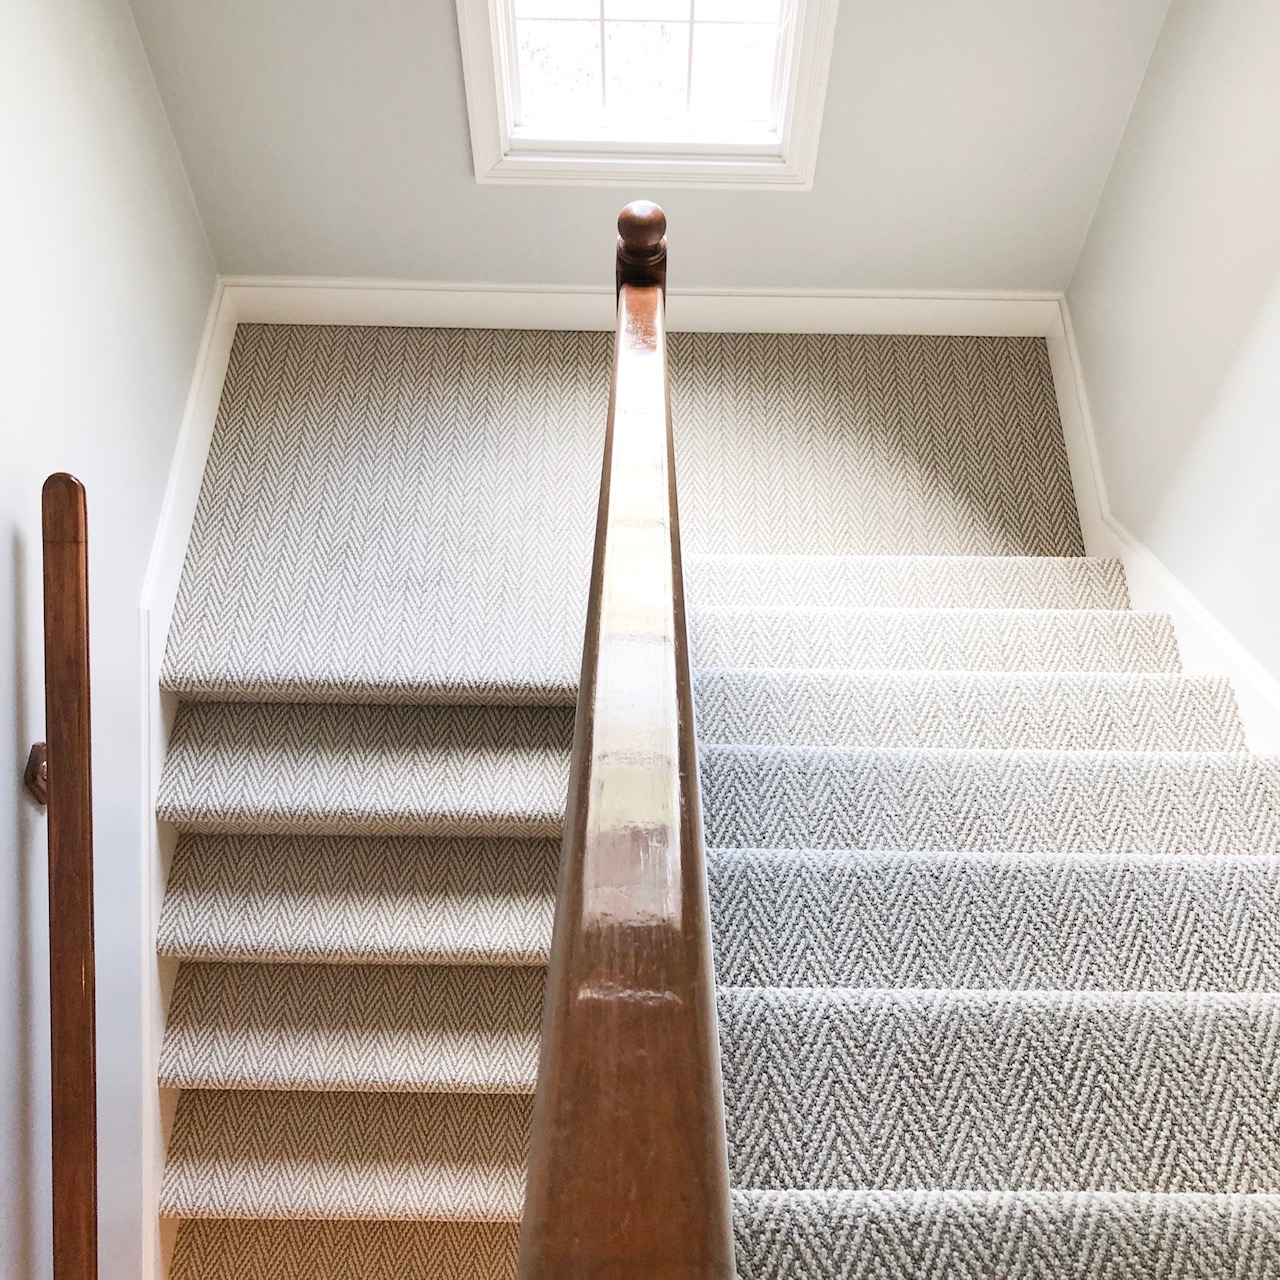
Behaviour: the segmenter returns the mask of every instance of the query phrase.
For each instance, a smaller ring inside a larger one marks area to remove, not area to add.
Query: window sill
[[[494,151],[483,157],[476,148],[476,182],[483,184],[566,185],[594,186],[627,185],[642,180],[661,185],[770,189],[811,190],[813,183],[812,165],[802,168],[779,156],[717,156],[713,154],[621,154],[545,151]]]

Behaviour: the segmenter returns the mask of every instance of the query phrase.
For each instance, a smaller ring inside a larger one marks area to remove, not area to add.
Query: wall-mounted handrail
[[[86,499],[83,484],[66,473],[49,476],[42,493],[46,718],[46,750],[42,761],[34,748],[27,780],[39,800],[42,783],[48,810],[52,1088],[53,1273],[55,1280],[97,1280],[97,1196],[95,999]]]
[[[619,218],[617,338],[552,949],[545,1001],[518,1269],[519,1280],[731,1280],[734,1269],[704,850],[682,578],[664,327],[665,217],[655,205],[639,201]]]

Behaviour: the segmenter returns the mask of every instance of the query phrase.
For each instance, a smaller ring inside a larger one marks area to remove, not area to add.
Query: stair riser
[[[686,596],[695,606],[921,608],[1127,609],[1130,605],[1122,567],[1118,561],[1080,558],[864,557],[687,556],[685,560]]]
[[[827,1195],[734,1193],[734,1220],[740,1280],[812,1280],[817,1273],[847,1280],[883,1280],[888,1276],[925,1280],[1137,1280],[1274,1279],[1280,1248],[1280,1199],[1271,1196],[1197,1197],[1074,1195],[968,1195],[946,1192],[914,1196],[876,1192]]]
[[[164,1216],[198,1218],[377,1219],[505,1222],[518,1220],[523,1199],[525,1160],[531,1101],[525,1096],[185,1090],[181,1093],[170,1139],[159,1209]]]
[[[188,1220],[179,1226],[169,1280],[514,1280],[518,1231],[517,1223],[460,1222],[232,1220]]]
[[[180,708],[159,788],[158,815],[183,830],[203,833],[379,836],[384,835],[533,839],[560,836],[574,716],[569,711],[479,708],[303,707],[238,704],[191,704]]]
[[[350,964],[481,964],[541,966],[549,955],[559,842],[227,836],[186,836],[179,839],[167,885],[158,935],[159,953],[177,959]]]
[[[856,674],[759,670],[702,670],[695,672],[699,741],[709,744],[938,748],[1197,751],[1244,750],[1246,744],[1229,684],[1224,680],[1170,676]]]
[[[774,992],[738,988],[720,990],[721,1035],[732,1184],[745,1189],[1074,1190],[1228,1193],[1280,1192],[1280,1081],[1270,1067],[1280,1046],[1280,998],[1258,996],[1054,995],[911,992]]]
[[[1203,990],[1280,992],[1280,858],[1025,857],[1014,855],[881,854],[711,850],[708,863],[718,981],[734,986],[986,988],[1077,990]]]
[[[1180,660],[1172,626],[1165,615],[1096,611],[884,610],[694,608],[691,617],[691,649],[695,665],[703,667],[963,671],[1082,671],[1179,672]]]
[[[487,967],[184,964],[180,970],[170,1008],[160,1066],[161,1085],[180,1088],[479,1093],[531,1093],[536,1080],[543,981],[542,970]]]
[[[1185,756],[1070,752],[826,751],[792,748],[712,747],[699,751],[708,845],[731,848],[788,848],[1057,853],[1251,854],[1280,852],[1280,761],[1227,753]]]

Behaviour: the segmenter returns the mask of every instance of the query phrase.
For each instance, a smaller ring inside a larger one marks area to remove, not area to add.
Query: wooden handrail
[[[657,206],[640,201],[619,217],[617,337],[551,958],[547,981],[518,1266],[518,1280],[732,1280],[734,1264],[702,824],[684,604],[664,331],[665,217]]]
[[[29,783],[40,800],[39,784],[43,783],[48,806],[52,1092],[53,1277],[57,1280],[97,1280],[97,1187],[95,1009],[87,544],[85,487],[72,476],[60,472],[49,477],[43,487],[44,631],[47,747],[43,763],[34,748]]]

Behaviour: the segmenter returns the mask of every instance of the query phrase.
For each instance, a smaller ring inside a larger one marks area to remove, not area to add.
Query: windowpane
[[[609,118],[667,119],[684,115],[686,111],[689,25],[685,23],[605,22],[606,87],[605,102]]]
[[[780,0],[695,0],[694,21],[746,23],[765,23],[777,26],[780,18]]]
[[[513,0],[515,16],[519,19],[577,19],[596,20],[599,16],[599,0]]]
[[[741,23],[694,23],[693,68],[690,104],[692,114],[705,120],[730,121],[755,124],[771,124],[774,72],[778,33],[776,27]]]
[[[607,19],[655,21],[690,21],[691,0],[604,0],[604,15]]]
[[[564,116],[579,113],[597,114],[600,109],[600,61],[599,24],[595,21],[540,20],[518,20],[516,24],[517,55],[522,120],[532,117]]]

